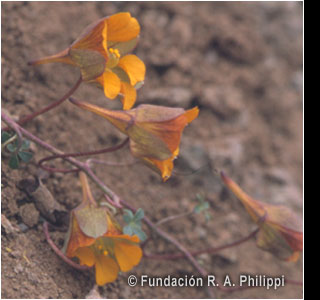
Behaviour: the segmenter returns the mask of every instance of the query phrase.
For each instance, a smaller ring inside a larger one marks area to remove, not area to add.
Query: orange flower
[[[170,177],[173,169],[173,160],[179,155],[179,145],[183,129],[198,116],[199,110],[197,107],[187,111],[181,108],[174,108],[150,105],[141,105],[134,109],[127,111],[112,111],[84,102],[80,102],[70,98],[71,102],[82,108],[93,112],[105,118],[116,127],[130,138],[130,148],[133,155],[141,160],[150,167],[162,175],[164,182]]]
[[[95,266],[96,282],[99,286],[107,283],[112,282],[117,278],[119,271],[126,272],[130,270],[140,262],[142,255],[142,251],[139,245],[139,238],[136,236],[131,236],[123,234],[118,224],[112,218],[105,208],[97,207],[93,199],[84,173],[80,173],[80,177],[83,189],[84,199],[80,206],[72,211],[70,225],[66,242],[64,247],[64,251],[67,257],[76,257],[80,260],[80,264],[90,267]]]
[[[102,86],[106,97],[110,99],[115,99],[120,93],[124,109],[129,109],[134,105],[136,98],[136,90],[143,82],[146,70],[143,62],[136,56],[128,53],[135,48],[138,41],[140,30],[140,26],[137,20],[128,13],[123,12],[107,17],[101,19],[88,27],[72,45],[63,51],[55,55],[30,62],[30,64],[35,65],[53,62],[60,62],[70,64],[80,68],[82,79],[88,82],[95,82]]]
[[[254,221],[260,228],[257,240],[257,246],[272,253],[280,259],[288,261],[297,261],[303,248],[303,240],[302,225],[300,220],[291,210],[284,206],[278,205],[273,205],[258,201],[253,199],[248,195],[233,181],[223,173],[221,173],[222,179],[226,185],[236,196],[243,204]]]

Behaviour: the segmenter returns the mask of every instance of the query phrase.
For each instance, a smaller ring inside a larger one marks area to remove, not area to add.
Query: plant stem
[[[63,158],[72,157],[79,157],[83,156],[96,155],[100,154],[113,152],[118,150],[125,146],[128,142],[130,138],[126,138],[121,144],[114,146],[113,146],[98,150],[85,152],[79,152],[71,153],[59,154],[51,156],[46,157],[42,159],[38,162],[38,165],[42,168],[50,172],[57,172],[66,173],[75,172],[79,171],[79,167],[78,169],[62,169],[52,168],[45,166],[42,165],[44,162],[55,159],[60,158],[65,159]]]
[[[35,136],[27,130],[21,127],[2,111],[1,113],[1,117],[6,124],[14,130],[19,130],[20,133],[30,140],[34,142],[48,151],[56,155],[64,155],[64,153],[58,149],[47,143]],[[99,187],[103,192],[107,194],[110,199],[112,200],[113,204],[119,204],[119,197],[99,179],[93,172],[87,164],[79,161],[72,157],[64,157],[64,159],[73,165],[85,172]]]
[[[152,222],[148,217],[144,216],[143,221],[153,230],[164,239],[169,242],[173,244],[176,248],[182,252],[184,256],[188,259],[201,275],[205,277],[208,274],[207,271],[202,268],[192,255],[185,247],[172,237],[161,229],[157,227],[157,225]],[[136,209],[129,204],[123,200],[121,198],[120,202],[123,206],[128,208],[134,212],[136,212]]]
[[[86,173],[98,186],[104,192],[117,204],[125,206],[135,212],[137,210],[124,201],[120,199],[117,195],[106,186],[102,182],[93,172],[88,165],[81,162],[72,157],[64,157],[64,159],[73,165],[77,167]],[[175,245],[177,249],[181,251],[187,258],[199,273],[204,277],[208,275],[207,271],[202,268],[196,260],[185,247],[168,234],[159,228],[148,218],[144,217],[144,222],[160,236],[167,241]],[[47,143],[35,136],[25,129],[21,127],[3,112],[1,112],[1,116],[4,122],[11,127],[15,127],[20,130],[22,134],[32,141],[44,148],[53,154],[64,155],[64,153]]]
[[[163,239],[168,242],[172,244],[179,250],[183,253],[182,255],[186,257],[193,266],[200,274],[204,279],[208,276],[208,272],[203,268],[202,268],[198,262],[188,250],[186,247],[185,247],[179,242],[167,233],[161,229],[157,227],[157,225],[152,222],[148,217],[144,216],[143,221]],[[128,208],[134,212],[136,212],[136,209],[129,204],[123,200],[121,198],[120,202],[123,206]],[[207,292],[210,298],[214,298],[214,293],[212,289],[208,287],[207,288]]]
[[[43,224],[43,229],[46,239],[48,243],[57,255],[65,262],[74,268],[81,271],[86,271],[90,269],[89,267],[80,265],[74,262],[67,257],[65,255],[55,244],[52,240],[49,233],[48,227],[48,223],[45,221]]]
[[[13,136],[8,139],[5,143],[1,144],[1,150],[4,151],[5,147],[12,142],[14,142],[17,138],[17,134],[14,134]]]
[[[196,256],[207,253],[208,254],[214,254],[226,249],[234,247],[244,243],[250,240],[251,239],[259,232],[260,228],[258,228],[255,230],[247,236],[236,241],[219,247],[204,249],[203,250],[191,251],[190,252],[192,256]],[[155,254],[149,254],[143,253],[146,258],[162,260],[173,260],[186,257],[182,254],[165,254],[161,255]]]
[[[23,118],[17,122],[19,124],[17,125],[22,125],[33,119],[38,116],[45,113],[61,104],[62,103],[70,97],[78,88],[82,82],[82,78],[80,75],[80,77],[76,83],[63,97],[56,101],[43,108],[42,109],[31,114]],[[3,129],[4,131],[8,131],[9,128],[7,127]]]
[[[190,210],[192,211],[182,213],[180,214],[169,216],[165,218],[162,219],[156,223],[156,226],[159,226],[171,221],[176,220],[180,218],[186,217],[192,215],[194,212],[194,210]]]

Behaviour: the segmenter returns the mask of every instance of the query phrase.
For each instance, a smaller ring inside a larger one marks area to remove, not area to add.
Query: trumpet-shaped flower
[[[80,206],[73,210],[71,214],[71,219],[68,234],[64,248],[67,257],[71,258],[76,257],[79,259],[81,265],[85,265],[89,267],[95,266],[96,282],[99,286],[107,283],[112,282],[117,278],[119,271],[126,272],[130,270],[140,262],[142,255],[142,251],[139,245],[139,238],[136,236],[131,236],[123,234],[118,224],[112,218],[106,209],[97,206],[92,197],[85,175],[80,172],[80,177],[83,188],[84,199]]]
[[[260,227],[257,239],[257,246],[272,253],[280,259],[288,261],[297,261],[303,248],[303,240],[302,225],[300,220],[291,210],[284,206],[280,205],[273,205],[258,201],[253,199],[248,195],[233,181],[223,173],[221,173],[222,179],[226,185],[236,196],[243,204],[255,223]]]
[[[35,65],[54,62],[59,62],[69,64],[80,68],[82,80],[88,82],[94,82],[102,86],[106,97],[110,99],[115,99],[118,95],[122,95],[121,99],[124,109],[130,109],[136,101],[136,88],[140,86],[144,79],[146,70],[143,62],[136,56],[128,53],[135,48],[139,38],[140,26],[137,20],[128,13],[123,12],[107,17],[101,19],[87,27],[77,40],[69,47],[58,54],[30,62],[30,64]]]
[[[181,136],[185,126],[194,120],[198,116],[199,110],[197,107],[186,111],[181,108],[174,108],[150,105],[139,105],[137,108],[126,111],[112,111],[84,102],[80,102],[73,99],[69,99],[73,104],[102,116],[130,138],[130,149],[133,155],[141,160],[150,167],[161,175],[165,182],[170,177],[173,169],[173,161],[178,155]]]

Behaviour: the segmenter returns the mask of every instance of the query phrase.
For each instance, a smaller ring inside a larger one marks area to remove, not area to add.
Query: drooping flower
[[[95,266],[96,282],[99,286],[107,283],[112,282],[117,278],[119,271],[126,272],[130,270],[140,262],[142,255],[142,251],[139,245],[139,239],[136,235],[130,236],[122,233],[120,226],[116,223],[106,209],[96,205],[93,199],[84,173],[80,173],[80,177],[83,189],[83,203],[72,211],[68,235],[64,248],[65,255],[70,258],[77,257],[81,265],[85,265],[89,267]]]
[[[257,238],[257,246],[264,250],[268,251],[280,259],[288,261],[297,261],[303,249],[303,236],[301,220],[288,208],[282,205],[273,205],[258,201],[252,198],[248,195],[233,181],[222,172],[221,175],[222,179],[226,185],[244,205],[247,211],[253,220],[260,228]]]
[[[139,38],[140,26],[137,20],[128,13],[123,12],[107,17],[103,18],[88,26],[76,41],[69,47],[58,54],[30,62],[30,64],[35,65],[54,62],[59,62],[69,64],[80,68],[82,80],[88,82],[95,82],[102,86],[106,97],[110,99],[115,99],[119,94],[125,110],[131,108],[135,102],[136,98],[136,88],[140,87],[144,80],[146,68],[143,62],[136,56],[128,53],[135,48]]]
[[[173,169],[173,160],[179,155],[179,147],[182,133],[186,125],[190,123],[198,116],[199,110],[197,107],[186,111],[181,108],[174,108],[150,105],[139,105],[137,108],[126,111],[112,111],[84,102],[77,101],[74,99],[69,99],[73,104],[102,116],[130,138],[130,149],[133,155],[141,160],[150,167],[161,175],[165,182],[170,177]]]

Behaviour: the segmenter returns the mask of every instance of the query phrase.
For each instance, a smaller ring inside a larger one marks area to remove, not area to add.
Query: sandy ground
[[[2,100],[2,109],[14,117],[30,113],[61,97],[75,82],[78,76],[77,70],[65,65],[46,65],[33,68],[26,65],[27,61],[63,50],[95,19],[121,11],[129,11],[141,24],[141,39],[135,52],[147,65],[147,75],[144,87],[139,91],[137,104],[145,103],[187,108],[199,105],[200,117],[185,130],[174,174],[166,183],[162,183],[158,175],[140,164],[124,167],[96,167],[95,171],[106,184],[134,206],[143,208],[148,216],[154,221],[189,210],[194,206],[197,193],[202,193],[210,203],[212,219],[207,223],[202,215],[196,215],[167,224],[163,228],[192,250],[223,245],[249,233],[254,227],[243,207],[223,186],[213,168],[223,170],[255,198],[270,203],[287,205],[302,217],[302,4],[295,2],[224,3],[200,2],[78,2],[2,2]],[[2,228],[1,244],[2,298],[85,298],[94,285],[94,275],[89,272],[82,273],[73,269],[57,257],[46,242],[42,230],[43,217],[20,186],[21,180],[29,179],[38,174],[37,161],[49,154],[33,144],[34,159],[19,170],[8,169],[6,156],[2,160],[2,214],[12,225],[13,231]],[[65,152],[99,149],[119,142],[123,137],[102,119],[78,109],[69,103],[65,104],[27,124],[28,130]],[[227,274],[235,280],[241,274],[285,275],[287,279],[302,280],[302,261],[295,263],[282,262],[255,246],[253,240],[237,248],[227,250],[216,255],[203,255],[197,258],[203,266],[220,280]],[[127,280],[129,274],[156,276],[197,276],[196,271],[183,259],[168,262],[143,259],[140,265],[128,273],[121,274],[117,281],[98,290],[103,298],[206,298],[205,288],[128,287]],[[80,202],[81,191],[76,175],[52,174],[43,182],[64,210],[70,210]],[[275,291],[259,288],[228,294],[215,290],[218,298],[302,298],[302,287],[286,286]],[[120,108],[120,101],[109,102],[100,90],[84,84],[75,94],[78,99],[115,109]],[[176,250],[153,234],[152,240],[145,249],[150,253],[166,253]],[[122,162],[131,161],[128,148],[117,153],[101,155],[100,159]],[[64,232],[55,231],[51,235],[58,246],[63,245]],[[95,197],[101,197],[101,191],[92,185]]]

